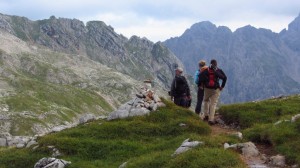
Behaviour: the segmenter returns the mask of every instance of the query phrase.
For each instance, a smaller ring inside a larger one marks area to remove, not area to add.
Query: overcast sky
[[[4,14],[24,16],[32,20],[46,19],[53,15],[57,17],[70,18],[75,18],[85,22],[93,20],[97,20],[104,21],[107,25],[111,25],[117,33],[125,35],[128,38],[133,35],[137,35],[141,37],[145,37],[154,42],[163,41],[171,37],[180,36],[188,28],[195,23],[203,21],[210,21],[218,26],[228,26],[233,32],[237,28],[242,27],[249,24],[258,28],[268,28],[275,32],[279,32],[283,29],[288,27],[288,24],[296,18],[300,12],[300,0],[56,0],[28,0],[0,0],[0,13]]]

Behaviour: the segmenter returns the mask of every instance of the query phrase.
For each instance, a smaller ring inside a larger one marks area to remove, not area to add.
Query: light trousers
[[[204,116],[208,116],[209,117],[209,121],[214,121],[215,111],[218,101],[220,94],[221,91],[218,89],[214,89],[204,88],[204,108],[203,113],[204,111]]]

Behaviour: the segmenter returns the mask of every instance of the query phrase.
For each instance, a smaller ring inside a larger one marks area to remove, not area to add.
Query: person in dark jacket
[[[192,100],[191,99],[190,91],[189,86],[187,82],[185,77],[183,76],[182,75],[183,69],[178,67],[175,72],[176,73],[175,78],[174,78],[171,86],[171,90],[170,92],[171,98],[174,102],[176,105],[184,107],[188,107],[188,101]]]
[[[197,64],[199,65],[199,69],[195,72],[194,81],[197,86],[198,86],[197,97],[197,103],[195,109],[195,113],[199,115],[201,111],[201,108],[204,95],[204,87],[203,83],[201,83],[199,82],[199,78],[201,73],[209,67],[207,65],[206,67],[206,62],[203,60],[202,60]]]
[[[207,69],[200,74],[199,82],[203,82],[205,87],[204,90],[204,111],[203,109],[204,115],[204,120],[208,120],[209,125],[214,125],[215,123],[214,119],[215,111],[216,106],[221,92],[225,86],[227,79],[226,75],[225,74],[217,65],[217,61],[213,58],[210,63],[211,63],[208,69]],[[219,80],[222,80],[222,84],[220,86]]]

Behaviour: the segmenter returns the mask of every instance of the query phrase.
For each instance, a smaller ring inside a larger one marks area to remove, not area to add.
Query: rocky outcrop
[[[34,168],[64,168],[68,165],[72,163],[71,162],[60,159],[52,158],[43,158],[39,160],[34,166]]]
[[[143,87],[140,92],[135,95],[137,96],[128,102],[122,105],[115,111],[109,114],[107,120],[121,119],[129,117],[146,115],[153,111],[156,111],[158,107],[166,106],[163,103],[156,93],[149,88],[147,87]]]

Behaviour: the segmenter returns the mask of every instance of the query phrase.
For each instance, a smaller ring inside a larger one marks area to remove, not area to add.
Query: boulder
[[[269,163],[274,166],[283,167],[285,166],[285,157],[281,155],[278,155],[270,157],[270,162]]]
[[[7,139],[5,138],[0,138],[0,147],[4,147],[7,146]]]
[[[247,143],[240,144],[237,146],[241,147],[242,153],[244,156],[249,157],[255,157],[259,155],[260,154],[254,143],[250,142],[245,142]]]
[[[109,114],[109,115],[107,119],[108,121],[111,120],[118,119],[127,118],[129,115],[129,110],[117,110],[113,112]]]
[[[176,156],[177,155],[185,152],[191,149],[196,147],[201,144],[205,144],[203,142],[195,141],[190,142],[189,139],[186,139],[181,145],[172,155],[172,156]]]
[[[16,148],[21,149],[19,148],[24,148],[25,146],[25,144],[24,143],[20,143],[16,145]]]
[[[79,119],[79,123],[82,124],[90,121],[95,120],[96,117],[92,114],[86,114]]]
[[[35,140],[31,140],[31,141],[27,143],[26,148],[30,148],[31,146],[38,145],[38,144]]]
[[[259,155],[260,154],[258,150],[255,145],[251,142],[245,142],[247,143],[243,143],[230,145],[227,143],[224,144],[224,149],[228,149],[231,148],[236,150],[239,149],[241,150],[243,155],[246,157],[255,157]]]
[[[291,122],[294,122],[300,118],[300,114],[296,114],[298,115],[293,116],[291,120]]]
[[[34,168],[64,168],[69,164],[70,164],[72,163],[64,160],[53,158],[43,158],[39,160],[34,166]]]
[[[132,109],[129,113],[129,115],[130,117],[135,116],[140,116],[145,115],[150,113],[150,110],[149,110],[145,108],[134,108],[136,109]]]

